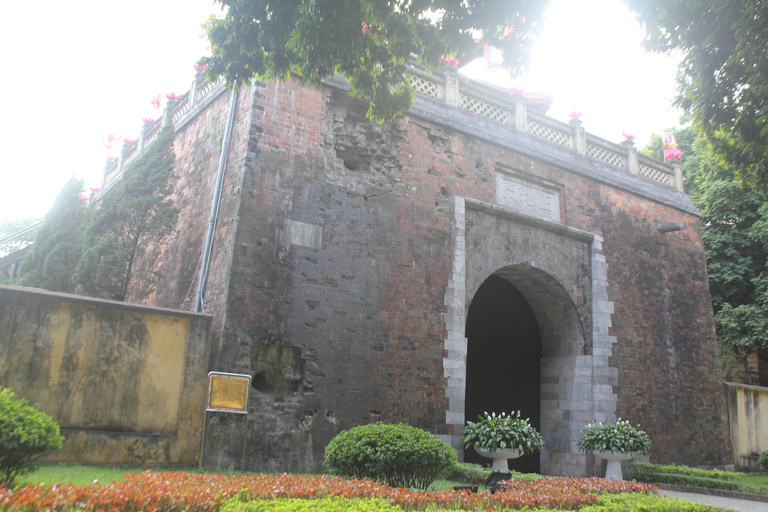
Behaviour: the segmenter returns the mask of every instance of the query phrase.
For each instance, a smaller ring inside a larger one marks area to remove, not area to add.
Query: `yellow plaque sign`
[[[247,414],[248,410],[248,405],[251,383],[251,376],[246,374],[236,374],[220,372],[209,372],[209,378],[207,411],[224,412]]]

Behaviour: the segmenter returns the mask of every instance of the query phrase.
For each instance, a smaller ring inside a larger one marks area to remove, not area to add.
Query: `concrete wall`
[[[199,458],[206,393],[211,316],[202,315],[56,293],[20,287],[0,286],[0,385],[12,389],[18,396],[36,404],[59,423],[66,438],[62,450],[52,455],[51,460],[74,462],[164,464],[194,465]]]
[[[755,460],[760,454],[768,449],[768,388],[731,383],[724,383],[725,392],[729,415],[731,439],[734,461],[737,469],[750,470],[756,470]]]

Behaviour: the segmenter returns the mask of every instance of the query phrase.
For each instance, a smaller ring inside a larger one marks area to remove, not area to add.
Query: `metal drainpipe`
[[[216,184],[206,240],[204,249],[203,258],[199,282],[196,295],[195,312],[204,312],[203,303],[203,293],[209,265],[210,261],[210,257],[220,201],[221,194],[227,161],[227,157],[234,117],[237,94],[233,89],[231,94],[231,98],[227,122],[219,164]]]

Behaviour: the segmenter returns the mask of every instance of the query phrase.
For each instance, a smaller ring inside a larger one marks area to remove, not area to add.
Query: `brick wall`
[[[502,276],[523,292],[540,320],[549,388],[542,387],[542,409],[549,446],[542,455],[542,469],[553,474],[593,474],[592,456],[574,454],[579,429],[590,420],[624,418],[641,423],[655,440],[652,461],[716,465],[730,463],[724,405],[702,244],[695,209],[685,195],[475,115],[423,98],[398,121],[379,125],[364,119],[365,107],[348,97],[337,81],[318,90],[289,82],[258,83],[241,92],[206,304],[216,318],[221,347],[213,352],[211,369],[249,373],[255,377],[249,418],[208,414],[205,462],[210,466],[240,469],[244,455],[246,470],[315,470],[321,467],[324,446],[341,429],[375,421],[404,421],[439,434],[459,448],[466,374],[463,323],[474,293],[491,272]],[[215,175],[215,140],[227,114],[225,94],[182,127],[177,135],[178,177],[176,196],[183,212],[176,237],[165,247],[163,269],[169,276],[152,301],[183,306],[201,250]],[[509,172],[556,193],[556,220],[534,220],[499,205],[497,177]],[[681,221],[685,230],[661,235],[655,221]]]

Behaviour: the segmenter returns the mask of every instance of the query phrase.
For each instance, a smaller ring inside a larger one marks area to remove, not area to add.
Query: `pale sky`
[[[0,89],[4,101],[0,140],[0,220],[45,215],[63,184],[73,175],[86,180],[88,186],[99,186],[108,151],[102,146],[102,134],[117,134],[137,139],[144,117],[160,117],[149,103],[155,94],[187,92],[194,76],[193,63],[208,50],[199,26],[215,8],[211,0],[134,0],[127,2],[41,0],[37,2],[14,2],[1,8],[6,22],[0,38],[4,54],[4,76]],[[633,133],[640,147],[654,134],[676,125],[680,113],[671,109],[678,58],[647,54],[640,46],[643,32],[621,0],[553,0],[543,38],[534,46],[534,62],[529,77],[511,84],[528,92],[551,92],[555,98],[549,116],[567,122],[569,112],[582,111],[585,130],[614,142],[623,141],[622,132]],[[482,70],[464,69],[472,78]]]

